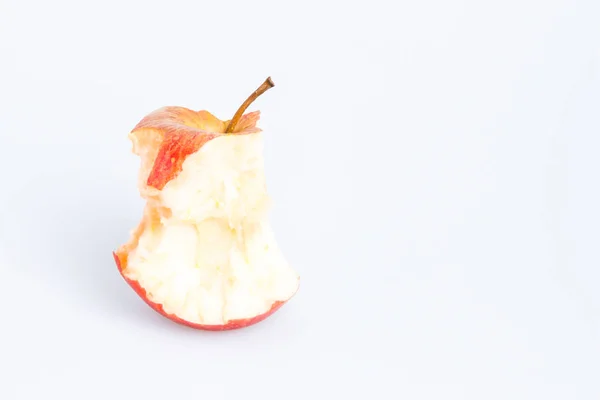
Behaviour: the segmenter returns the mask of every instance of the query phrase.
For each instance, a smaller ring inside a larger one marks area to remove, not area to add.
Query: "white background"
[[[44,1],[0,0],[0,255],[3,326],[0,331],[0,399],[215,399],[239,397],[269,399],[343,398],[355,394],[365,399],[600,399],[600,217],[599,162],[600,138],[600,4],[596,1],[299,1]],[[140,217],[143,204],[136,189],[137,162],[126,134],[146,113],[168,104],[208,110],[227,120],[244,98],[270,74],[277,85],[250,108],[262,110],[268,185],[274,204],[271,216],[282,249],[301,276],[300,292],[272,318],[250,328],[224,333],[205,333],[176,325],[148,308],[119,276],[110,252],[125,241]]]

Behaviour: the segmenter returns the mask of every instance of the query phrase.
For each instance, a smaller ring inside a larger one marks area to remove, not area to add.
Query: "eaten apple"
[[[140,158],[138,189],[145,203],[142,219],[126,243],[113,252],[118,269],[125,280],[147,304],[164,316],[178,323],[203,330],[228,330],[249,326],[265,319],[296,294],[299,286],[299,276],[287,261],[277,243],[268,215],[270,200],[266,187],[263,153],[263,131],[257,125],[260,111],[244,113],[248,106],[259,96],[274,85],[269,77],[242,105],[231,120],[221,120],[206,110],[197,111],[177,106],[162,107],[145,116],[128,135],[132,143],[132,152]]]

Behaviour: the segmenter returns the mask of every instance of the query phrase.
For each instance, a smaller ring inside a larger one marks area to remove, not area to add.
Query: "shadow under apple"
[[[113,186],[114,182],[89,179],[57,180],[47,172],[13,189],[6,198],[0,213],[2,224],[0,231],[0,247],[4,259],[11,260],[6,266],[19,269],[18,273],[27,274],[30,279],[49,287],[51,292],[63,297],[77,308],[109,318],[139,319],[145,324],[161,324],[169,323],[149,309],[129,287],[119,274],[111,252],[128,238],[129,233],[136,225],[141,214],[141,205],[134,202],[131,197],[127,199]]]

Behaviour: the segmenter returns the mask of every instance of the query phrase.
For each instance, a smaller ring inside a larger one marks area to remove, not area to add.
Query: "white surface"
[[[598,399],[600,395],[599,187],[600,13],[598,1],[549,1],[297,2],[100,2],[0,0],[0,256],[4,326],[0,331],[0,399],[225,398],[301,399],[353,395],[389,399]],[[252,328],[228,333],[203,333],[180,327],[154,313],[126,286],[113,264],[111,251],[124,241],[140,217],[142,204],[135,185],[138,162],[125,135],[146,113],[165,105],[182,105],[230,117],[240,102],[269,74],[277,85],[251,108],[261,110],[266,137],[266,174],[274,205],[271,218],[283,251],[302,277],[297,296],[271,318]]]

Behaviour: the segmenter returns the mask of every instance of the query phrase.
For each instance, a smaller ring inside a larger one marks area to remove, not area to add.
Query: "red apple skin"
[[[166,313],[161,304],[155,303],[148,298],[145,290],[137,281],[130,279],[124,275],[120,260],[117,254],[113,251],[113,255],[118,269],[121,275],[130,286],[144,301],[148,305],[157,312],[163,316],[177,323],[194,329],[210,331],[224,331],[238,329],[250,326],[262,321],[271,315],[286,303],[285,301],[278,301],[273,304],[270,310],[264,313],[251,318],[245,319],[230,320],[225,325],[206,325],[194,323],[182,319],[172,314]]]
[[[147,186],[160,190],[181,171],[183,163],[188,156],[198,151],[205,144],[216,137],[227,135],[225,131],[229,121],[222,121],[206,110],[196,111],[183,107],[169,106],[154,111],[144,117],[133,129],[131,135],[148,136],[157,135],[152,139],[147,140],[150,147],[157,147],[157,152],[147,178]],[[260,111],[255,111],[242,116],[235,129],[231,134],[242,135],[262,132],[256,125],[260,117]]]

